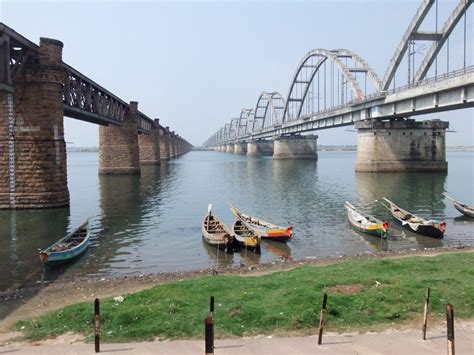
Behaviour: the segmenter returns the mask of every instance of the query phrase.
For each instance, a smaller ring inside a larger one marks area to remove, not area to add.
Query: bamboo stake
[[[214,296],[211,296],[210,299],[210,315],[213,319],[214,317],[214,302],[215,304]]]
[[[319,334],[318,341],[318,345],[321,345],[322,343],[323,328],[325,324],[326,320],[326,313],[327,297],[328,297],[326,293],[324,293],[322,306],[320,315]]]
[[[96,298],[94,302],[94,326],[95,346],[95,351],[96,353],[100,352],[100,303],[98,298]]]
[[[205,354],[208,355],[213,355],[214,353],[214,324],[213,317],[209,316],[205,319]]]
[[[422,331],[423,335],[423,340],[426,340],[427,323],[428,319],[429,308],[430,298],[430,289],[431,288],[427,287],[425,297],[424,314],[423,327]]]
[[[454,325],[454,312],[453,305],[451,304],[446,304],[447,334],[448,355],[455,355],[455,344]]]

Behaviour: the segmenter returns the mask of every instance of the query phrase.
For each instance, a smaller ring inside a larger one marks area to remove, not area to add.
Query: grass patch
[[[323,290],[338,290],[328,295],[328,329],[337,330],[358,329],[403,322],[422,315],[425,289],[431,286],[431,313],[435,316],[444,314],[444,305],[448,302],[454,304],[456,317],[469,318],[474,317],[474,253],[456,253],[429,257],[412,257],[397,259],[373,260],[353,260],[325,266],[300,266],[292,270],[256,277],[222,276],[210,276],[159,285],[147,290],[124,296],[124,301],[119,303],[111,299],[101,300],[101,339],[107,342],[140,341],[152,340],[157,337],[170,339],[202,337],[210,294],[216,297],[216,337],[268,334],[277,331],[307,330],[318,326],[319,313]],[[28,339],[41,339],[57,336],[68,331],[81,333],[91,340],[93,329],[93,301],[69,306],[37,318],[16,323],[15,328],[23,331]],[[357,285],[357,289],[352,292],[341,292],[350,285]]]

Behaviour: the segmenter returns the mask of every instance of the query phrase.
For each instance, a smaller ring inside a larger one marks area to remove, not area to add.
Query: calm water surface
[[[69,188],[71,197],[71,208],[23,211],[0,211],[0,290],[38,282],[41,270],[37,250],[47,246],[75,227],[86,218],[92,216],[92,245],[88,252],[75,263],[45,278],[84,276],[102,277],[197,269],[232,264],[249,265],[288,258],[301,259],[362,253],[384,250],[415,249],[444,246],[474,245],[474,221],[463,218],[442,195],[444,191],[470,204],[474,204],[474,152],[448,152],[449,174],[407,173],[354,173],[355,152],[320,152],[319,161],[273,161],[270,157],[256,158],[216,152],[192,152],[156,167],[149,166],[143,167],[141,176],[98,176],[98,153],[69,152],[68,157]],[[209,203],[213,203],[215,213],[227,223],[232,223],[232,216],[228,208],[228,200],[244,211],[280,224],[293,224],[295,235],[290,244],[264,243],[261,256],[250,253],[227,255],[205,245],[201,240],[200,225]],[[445,219],[448,225],[444,240],[439,240],[410,233],[391,223],[390,236],[386,241],[360,234],[350,229],[347,223],[344,201],[348,200],[375,215],[393,221],[380,202],[384,195],[406,209],[428,218]]]

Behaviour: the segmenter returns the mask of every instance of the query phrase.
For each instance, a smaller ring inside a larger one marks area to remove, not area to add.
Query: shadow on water
[[[0,297],[2,301],[0,307],[0,319],[6,316],[20,301],[12,290],[22,290],[21,298],[22,302],[36,294],[41,288],[41,280],[42,266],[39,259],[38,251],[45,248],[62,237],[67,233],[70,222],[70,208],[57,208],[59,209],[4,211],[0,212],[0,271]],[[64,271],[60,269],[47,275],[49,280],[56,280]]]

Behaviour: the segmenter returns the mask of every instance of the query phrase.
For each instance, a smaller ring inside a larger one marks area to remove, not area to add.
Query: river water
[[[190,270],[234,264],[250,265],[284,259],[305,259],[392,250],[474,245],[474,221],[462,217],[443,196],[443,191],[470,204],[474,204],[474,152],[448,152],[449,173],[354,173],[356,152],[319,152],[319,161],[275,161],[268,157],[255,158],[216,152],[192,152],[156,167],[143,166],[141,176],[98,176],[98,154],[89,152],[68,152],[68,181],[71,200],[71,208],[43,210],[0,211],[0,290],[36,283],[40,280],[41,269],[37,251],[56,241],[91,215],[92,243],[86,254],[74,263],[57,271],[46,273],[45,278],[104,277]],[[262,254],[245,253],[225,254],[205,245],[201,238],[201,221],[207,210],[208,203],[213,203],[213,212],[228,224],[232,223],[232,216],[228,208],[228,201],[242,210],[281,225],[294,225],[294,238],[288,245],[279,243],[263,243]],[[396,225],[380,201],[385,195],[404,208],[424,217],[447,220],[447,230],[443,241],[406,232]],[[346,200],[381,218],[391,221],[390,235],[387,240],[362,235],[350,229],[347,222],[344,204]]]

